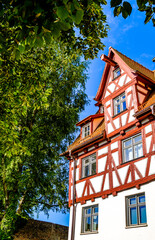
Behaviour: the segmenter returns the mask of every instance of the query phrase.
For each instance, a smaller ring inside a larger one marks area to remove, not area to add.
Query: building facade
[[[69,183],[69,195],[70,217],[69,233],[68,240],[84,240],[88,239],[105,240],[121,239],[132,240],[130,239],[142,240],[146,239],[155,240],[155,89],[155,72],[148,69],[127,57],[110,46],[108,56],[102,55],[100,59],[106,62],[99,88],[95,98],[96,101],[97,113],[89,116],[81,121],[76,125],[81,128],[81,132],[79,136],[63,155],[67,156],[70,162]]]

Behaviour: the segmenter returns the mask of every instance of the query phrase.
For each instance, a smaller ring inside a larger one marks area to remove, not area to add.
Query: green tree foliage
[[[19,60],[14,58],[11,50],[2,55],[3,60],[1,63],[0,76],[1,81],[0,88],[0,239],[10,239],[15,229],[15,223],[18,216],[27,217],[31,215],[34,210],[43,210],[46,214],[49,209],[65,209],[67,205],[67,194],[66,185],[68,181],[68,171],[66,167],[66,160],[60,159],[59,153],[65,150],[66,145],[72,140],[75,129],[75,123],[78,119],[79,112],[84,109],[87,98],[84,92],[87,75],[86,71],[87,67],[86,63],[81,61],[75,52],[68,54],[68,50],[65,44],[61,45],[52,41],[49,46],[45,45],[39,48],[34,48],[21,55]],[[12,34],[11,29],[7,33],[11,38]]]
[[[155,26],[155,0],[137,0],[138,11],[145,12],[145,16],[146,15],[144,23],[148,23],[151,19],[153,23],[153,26]],[[114,16],[117,16],[122,13],[123,18],[125,18],[125,19],[130,15],[132,11],[132,7],[130,3],[128,1],[118,0],[111,0],[110,4],[112,5],[110,6],[114,8]]]
[[[70,48],[72,45],[73,50],[77,49],[84,54],[85,58],[93,58],[97,55],[98,51],[104,49],[104,45],[101,41],[101,39],[107,36],[107,31],[108,27],[106,23],[106,17],[102,10],[102,5],[106,4],[105,0],[43,0],[0,0],[0,16],[1,28],[14,28],[15,31],[15,35],[12,41],[13,48],[22,52],[34,46],[42,46],[44,39],[48,45],[51,40],[51,37],[67,42]],[[3,39],[3,35],[0,33],[0,40]],[[0,50],[5,50],[3,45]]]

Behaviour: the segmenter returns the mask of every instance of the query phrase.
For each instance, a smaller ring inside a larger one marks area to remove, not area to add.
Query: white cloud
[[[136,24],[131,24],[129,25],[124,25],[122,29],[123,32],[126,32],[130,29],[136,26],[134,25]]]

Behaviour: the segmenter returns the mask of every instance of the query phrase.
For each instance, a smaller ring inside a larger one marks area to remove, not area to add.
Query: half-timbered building
[[[68,240],[113,240],[130,239],[142,240],[146,239],[155,240],[155,72],[148,69],[114,49],[110,46],[108,56],[102,55],[100,59],[106,62],[102,77],[95,99],[96,103],[97,113],[89,116],[77,123],[81,130],[80,134],[74,142],[63,155],[68,157],[70,166],[69,175],[69,196],[70,218],[69,235]]]

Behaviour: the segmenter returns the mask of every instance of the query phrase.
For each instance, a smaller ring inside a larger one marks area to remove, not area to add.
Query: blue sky
[[[109,33],[107,38],[103,39],[103,42],[106,46],[104,50],[99,52],[98,57],[90,62],[88,73],[88,80],[86,84],[86,92],[90,101],[90,105],[86,106],[85,111],[82,112],[80,116],[80,120],[90,115],[95,113],[98,109],[94,106],[95,102],[93,99],[97,92],[102,75],[105,64],[100,58],[101,54],[108,54],[109,47],[111,46],[121,52],[127,56],[143,65],[151,70],[155,70],[155,63],[152,62],[153,57],[155,57],[155,28],[151,22],[144,24],[145,14],[138,11],[137,9],[136,0],[129,0],[132,5],[133,9],[131,16],[125,20],[121,16],[113,18],[113,10],[109,6],[109,0],[107,6],[104,6],[103,10],[107,17],[107,21],[110,27]],[[69,224],[69,214],[54,213],[53,211],[49,211],[49,218],[41,212],[38,219],[36,216],[36,219],[55,223],[68,226]]]

